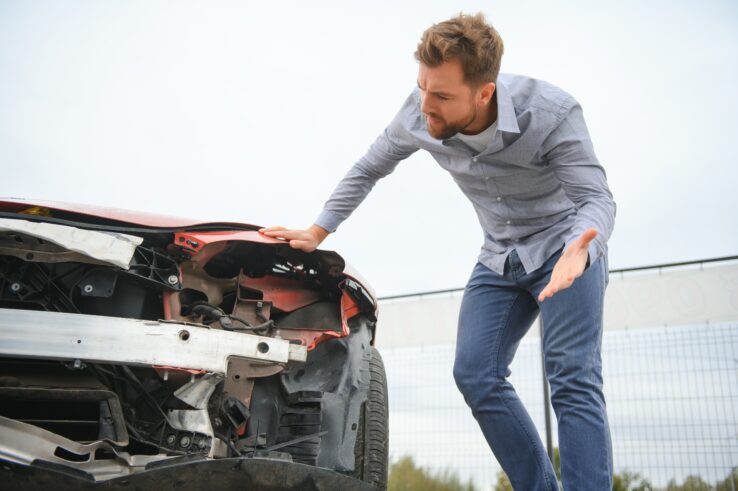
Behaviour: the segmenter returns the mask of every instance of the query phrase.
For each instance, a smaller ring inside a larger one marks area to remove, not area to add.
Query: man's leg
[[[608,275],[605,258],[601,258],[593,264],[567,289],[560,291],[542,303],[541,308],[544,336],[543,342],[546,372],[550,383],[552,403],[558,420],[559,443],[561,459],[561,475],[564,488],[568,491],[609,491],[612,486],[612,450],[602,386],[601,348],[604,293]],[[550,273],[542,278],[530,292],[537,296],[548,280]]]
[[[510,374],[509,366],[520,341],[538,313],[538,307],[533,296],[515,284],[515,270],[501,276],[478,263],[465,290],[460,312],[454,372],[456,383],[478,422],[486,439],[516,490],[535,491],[542,490],[551,491],[558,490],[554,471],[533,422],[507,379]]]

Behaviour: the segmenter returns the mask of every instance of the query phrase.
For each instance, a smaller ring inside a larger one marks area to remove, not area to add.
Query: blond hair
[[[414,54],[418,61],[430,67],[435,67],[455,58],[461,63],[465,81],[471,85],[479,85],[490,82],[495,82],[499,73],[502,55],[504,50],[503,42],[497,31],[487,23],[482,13],[471,15],[460,13],[459,15],[443,22],[433,25],[424,32]]]

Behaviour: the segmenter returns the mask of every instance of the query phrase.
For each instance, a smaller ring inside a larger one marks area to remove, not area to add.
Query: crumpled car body
[[[108,485],[170,472],[175,480],[186,466],[218,466],[225,461],[239,462],[244,469],[259,461],[314,471],[316,489],[352,488],[350,482],[386,487],[387,445],[386,381],[378,352],[373,348],[377,318],[376,297],[368,284],[333,251],[305,253],[259,233],[255,225],[228,223],[206,223],[118,210],[15,199],[0,199],[0,458],[29,489],[56,473],[88,483]]]

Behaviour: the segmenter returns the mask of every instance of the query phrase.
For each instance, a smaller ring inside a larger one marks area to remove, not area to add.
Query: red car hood
[[[0,211],[18,212],[33,207],[46,208],[113,220],[147,227],[182,228],[211,223],[192,219],[114,208],[61,202],[38,200],[32,200],[21,198],[6,198],[0,197]],[[232,223],[240,228],[249,227],[255,229],[260,228],[252,224],[238,223]],[[227,225],[223,222],[216,222],[220,224]]]
[[[223,227],[223,231],[233,230],[238,236],[233,238],[236,240],[243,240],[268,244],[283,244],[284,240],[271,238],[256,232],[235,232],[247,230],[256,231],[261,227],[252,224],[233,222],[210,222],[122,209],[70,203],[9,197],[0,197],[0,212],[6,212],[17,213],[34,208],[54,210],[101,218],[139,226],[155,228],[170,228],[174,229],[191,227],[199,225],[217,224]],[[370,293],[376,306],[376,293],[366,280],[344,260],[344,275],[357,281]],[[29,214],[39,214],[30,210]]]

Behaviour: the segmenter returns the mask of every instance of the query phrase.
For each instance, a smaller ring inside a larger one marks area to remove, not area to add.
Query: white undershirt
[[[466,135],[458,132],[455,136],[473,149],[478,153],[482,152],[488,146],[495,134],[497,127],[497,121],[496,121],[482,132],[475,135]]]

